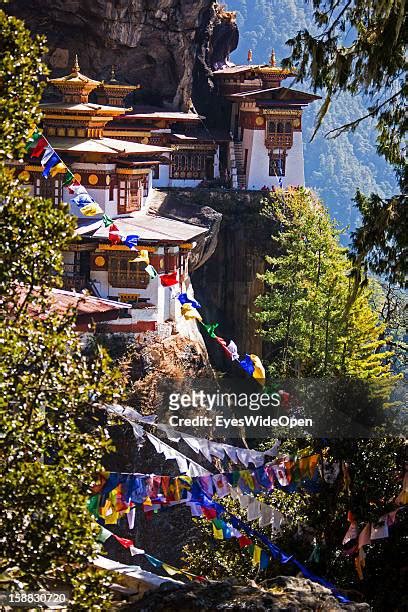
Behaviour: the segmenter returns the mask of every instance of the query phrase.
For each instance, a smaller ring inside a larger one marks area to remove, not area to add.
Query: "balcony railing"
[[[268,148],[291,148],[293,145],[293,133],[273,133],[271,134],[267,134],[265,140],[265,146]]]

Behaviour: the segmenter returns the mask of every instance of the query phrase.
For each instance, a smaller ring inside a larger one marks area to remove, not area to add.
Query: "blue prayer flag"
[[[58,164],[61,160],[59,156],[54,152],[47,160],[43,168],[42,174],[44,178],[48,178],[50,174],[51,169]]]
[[[127,235],[125,239],[122,239],[122,241],[127,247],[131,249],[136,247],[138,243],[139,239],[139,236],[137,235]]]
[[[187,293],[180,293],[177,297],[177,298],[181,304],[190,303],[193,307],[197,309],[201,308],[201,304],[197,301],[188,297]]]
[[[246,354],[244,359],[239,361],[239,362],[241,366],[251,377],[255,369],[254,365],[251,358],[248,354]]]

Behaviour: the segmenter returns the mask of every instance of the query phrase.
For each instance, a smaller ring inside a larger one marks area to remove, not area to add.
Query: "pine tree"
[[[46,71],[40,59],[45,50],[43,41],[37,38],[33,40],[22,22],[0,12],[0,22],[3,36],[0,48],[1,114],[0,151],[0,199],[2,206],[0,229],[2,238],[0,284],[2,325],[0,329],[1,362],[0,369],[1,383],[0,416],[2,477],[0,481],[0,494],[3,506],[1,567],[2,581],[8,590],[65,588],[72,591],[72,609],[103,609],[109,599],[105,578],[89,564],[100,550],[95,541],[99,528],[93,524],[86,506],[90,484],[101,467],[102,456],[109,446],[95,402],[111,398],[115,377],[103,352],[96,350],[94,357],[87,360],[82,356],[79,338],[74,331],[75,313],[62,314],[50,309],[49,287],[60,285],[63,266],[62,251],[72,239],[74,224],[64,205],[56,207],[50,201],[31,197],[26,187],[16,177],[13,169],[6,166],[6,160],[21,159],[29,136],[38,120],[38,106],[42,89],[39,85]]]
[[[364,379],[391,379],[389,353],[380,351],[386,342],[384,338],[384,327],[370,305],[371,290],[368,286],[362,289],[353,304],[349,308],[350,284],[350,264],[345,251],[339,243],[339,235],[322,203],[307,189],[272,194],[266,202],[264,215],[276,217],[280,225],[280,233],[275,239],[279,245],[278,257],[267,257],[268,269],[262,277],[267,289],[256,301],[259,311],[255,316],[261,324],[260,332],[270,343],[269,369],[271,374],[294,377],[341,375]]]

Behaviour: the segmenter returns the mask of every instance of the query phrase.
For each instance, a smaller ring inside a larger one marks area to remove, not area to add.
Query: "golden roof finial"
[[[247,60],[248,62],[252,62],[252,50],[250,49],[249,48],[247,56]]]
[[[275,67],[276,63],[276,58],[274,49],[273,48],[271,53],[270,60],[270,65],[273,67]]]
[[[115,68],[114,65],[112,65],[111,70],[111,81],[116,80]]]
[[[78,73],[80,72],[80,68],[78,59],[78,55],[76,54],[75,53],[75,58],[73,67],[72,69],[73,73]]]

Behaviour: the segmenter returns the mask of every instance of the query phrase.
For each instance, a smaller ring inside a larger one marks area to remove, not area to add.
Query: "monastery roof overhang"
[[[125,109],[122,107],[117,107],[105,105],[100,105],[86,102],[80,103],[75,103],[58,102],[56,103],[46,103],[40,104],[40,109],[44,111],[46,116],[51,114],[53,111],[57,112],[61,112],[65,115],[79,115],[112,117],[117,117],[124,114]]]
[[[137,212],[132,214],[113,217],[114,223],[118,227],[120,232],[126,234],[137,234],[141,242],[149,243],[180,244],[188,242],[201,235],[207,232],[207,228],[202,227],[158,215],[151,214],[144,212]],[[84,237],[101,240],[108,240],[109,228],[104,226],[101,220],[97,221],[92,221],[79,219],[76,234]]]
[[[108,138],[83,139],[77,138],[66,138],[50,137],[49,140],[52,147],[58,151],[65,151],[75,153],[100,153],[108,155],[116,154],[137,155],[159,155],[166,152],[171,152],[171,148],[144,144]]]
[[[76,292],[53,288],[48,290],[46,295],[47,303],[47,312],[51,313],[55,312],[63,314],[73,310],[76,312],[76,323],[85,323],[107,321],[117,319],[121,311],[128,310],[131,305],[123,303]],[[42,318],[47,315],[42,313],[42,309],[40,305],[36,306],[34,301],[29,308],[30,316]],[[17,291],[19,299],[23,300],[27,294],[28,288],[21,285],[17,285]],[[34,298],[39,290],[39,289],[34,288],[33,292]]]
[[[290,104],[294,103],[300,105],[307,104],[316,100],[321,99],[321,96],[290,88],[284,87],[277,87],[275,88],[262,89],[246,92],[236,93],[230,95],[230,98],[238,101],[241,100],[255,100],[259,106],[263,103],[267,104],[269,102],[286,102]]]
[[[245,65],[229,66],[213,71],[213,75],[217,77],[233,77],[234,75],[239,76],[246,74],[246,73],[251,74],[255,77],[261,75],[276,75],[277,78],[283,79],[295,75],[294,69],[286,69],[276,66],[272,66],[268,64],[261,64],[259,65],[249,64]]]
[[[154,120],[174,122],[193,122],[197,123],[206,118],[195,113],[188,113],[168,111],[147,111],[145,112],[135,112],[128,114],[124,115],[119,119],[123,119],[127,121],[138,120],[146,120],[150,121]]]

